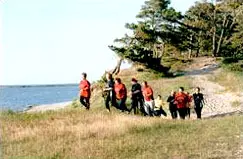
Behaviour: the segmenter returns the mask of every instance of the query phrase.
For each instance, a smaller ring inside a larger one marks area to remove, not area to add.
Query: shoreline
[[[68,102],[64,102],[49,104],[38,105],[36,106],[30,107],[23,111],[24,112],[28,113],[43,112],[53,110],[53,111],[63,109],[70,105],[73,102],[71,101],[66,101]]]

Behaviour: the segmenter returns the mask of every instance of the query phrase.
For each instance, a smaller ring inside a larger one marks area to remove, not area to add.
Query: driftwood
[[[122,58],[120,58],[117,62],[117,63],[116,67],[112,70],[111,74],[114,75],[112,74],[116,75],[119,74],[121,66],[122,63],[124,59]]]

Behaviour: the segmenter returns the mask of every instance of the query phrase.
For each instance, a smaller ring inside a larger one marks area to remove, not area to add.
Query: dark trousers
[[[130,113],[133,109],[134,110],[134,114],[137,114],[138,104],[139,100],[138,102],[138,99],[132,99],[131,103],[131,107],[129,111]]]
[[[118,99],[117,100],[117,108],[121,110],[122,112],[127,111],[129,111],[127,107],[126,106],[126,99],[128,98],[124,97],[126,98]]]
[[[195,107],[195,111],[197,115],[197,118],[200,119],[201,119],[201,117],[202,107]]]
[[[190,111],[191,113],[190,108],[186,108],[186,117],[187,115],[190,119]]]
[[[178,108],[179,115],[181,119],[185,119],[186,113],[186,108]]]
[[[159,109],[161,110],[155,110],[154,113],[155,116],[161,116],[162,115],[167,116],[166,112],[161,108]]]
[[[84,107],[85,105],[86,109],[90,109],[90,99],[91,98],[87,97],[80,96],[80,102]]]
[[[134,114],[137,114],[138,112],[138,106],[140,106],[140,108],[139,108],[142,113],[144,112],[143,104],[143,100],[138,98],[133,98],[135,99],[130,99],[132,100],[131,103],[131,107],[129,111],[130,113],[133,109],[134,110]]]
[[[110,102],[111,104],[111,105],[117,107],[116,101],[114,97],[109,94],[105,97],[105,102],[106,110],[107,108],[110,112]]]
[[[177,115],[178,117],[177,113],[177,109],[170,109],[170,111],[172,119],[177,119]]]

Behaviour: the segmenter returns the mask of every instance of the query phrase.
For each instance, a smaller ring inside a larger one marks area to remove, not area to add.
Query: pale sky
[[[113,44],[113,40],[122,36],[127,32],[123,25],[127,22],[136,22],[136,16],[145,0],[0,0],[0,85],[33,84],[51,84],[74,83],[79,83],[81,72],[88,72],[88,77],[91,81],[99,79],[105,70],[113,68],[116,63],[116,56],[107,46]],[[177,11],[185,12],[197,0],[172,0],[172,5]]]

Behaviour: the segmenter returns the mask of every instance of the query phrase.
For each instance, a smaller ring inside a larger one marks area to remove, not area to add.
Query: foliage
[[[231,57],[226,57],[228,58],[224,58],[222,62],[224,64],[226,64],[237,63],[239,60],[235,58]]]
[[[116,46],[112,45],[108,47],[120,56],[126,59],[144,64],[150,68],[160,71],[167,72],[170,68],[166,68],[161,65],[161,61],[163,53],[163,48],[166,43],[171,43],[176,44],[177,37],[175,36],[176,32],[176,25],[182,17],[180,13],[175,11],[173,8],[169,7],[170,1],[166,0],[147,0],[136,17],[138,19],[138,23],[125,24],[126,28],[132,31],[132,35],[128,35],[126,34],[123,38],[117,39],[116,38],[115,42],[122,46]]]
[[[170,0],[146,0],[136,18],[138,19],[137,23],[126,24],[125,27],[131,31],[131,33],[127,34],[123,37],[114,41],[116,45],[109,46],[116,54],[123,58],[146,65],[150,68],[164,72],[169,71],[170,67],[164,67],[163,59],[164,57],[179,58],[185,54],[190,58],[193,56],[203,56],[208,55],[216,57],[230,57],[239,58],[243,57],[243,11],[243,0],[226,0],[204,1],[199,1],[189,8],[187,12],[183,15],[170,6]]]
[[[237,31],[236,28],[239,28],[240,23],[239,20],[239,14],[241,13],[243,1],[227,0],[222,0],[214,3],[204,1],[202,2],[198,2],[188,10],[186,14],[184,19],[184,23],[188,23],[187,24],[197,28],[197,30],[190,30],[192,38],[188,41],[185,42],[193,44],[192,49],[197,50],[197,54],[204,51],[211,51],[213,56],[232,56],[241,53],[235,49],[231,40],[232,40],[233,36],[236,40],[240,36],[234,35]],[[235,43],[235,47],[240,45]]]
[[[243,60],[242,58],[230,57],[226,57],[228,58],[224,58],[222,61],[223,66],[222,64],[222,66],[227,70],[234,72],[243,72]]]
[[[234,63],[227,65],[225,65],[225,68],[231,71],[238,72],[243,72],[243,63],[242,62],[240,63]]]

